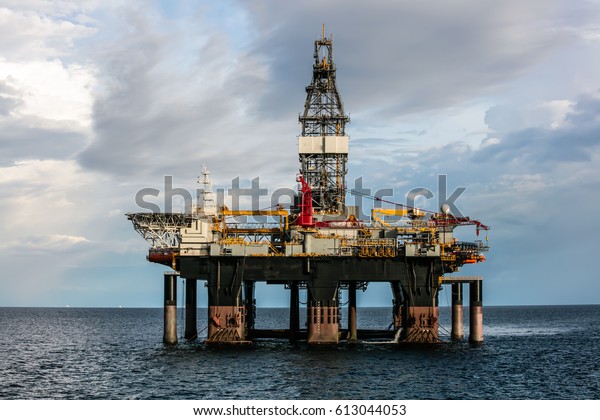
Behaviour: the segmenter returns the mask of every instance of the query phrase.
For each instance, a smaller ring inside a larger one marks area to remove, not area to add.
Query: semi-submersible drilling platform
[[[250,343],[254,338],[285,337],[292,341],[305,340],[310,344],[339,343],[342,339],[351,342],[378,335],[371,331],[357,330],[356,293],[372,282],[390,283],[393,297],[393,330],[381,331],[379,337],[396,337],[399,342],[438,342],[438,294],[442,284],[452,284],[452,339],[463,339],[462,285],[469,284],[470,342],[482,342],[482,276],[446,276],[465,265],[485,261],[483,254],[489,247],[481,241],[465,242],[457,240],[453,233],[458,226],[474,225],[477,232],[489,228],[478,221],[452,215],[447,204],[437,213],[397,204],[393,209],[373,208],[370,223],[358,219],[355,208],[345,206],[347,166],[349,147],[346,125],[348,121],[337,89],[332,40],[323,35],[314,44],[313,80],[306,89],[307,95],[303,113],[299,118],[302,129],[298,141],[300,172],[296,178],[300,189],[288,211],[282,205],[270,210],[238,210],[216,205],[210,185],[208,171],[204,171],[202,200],[188,213],[127,213],[137,232],[152,243],[147,260],[172,267],[164,276],[164,343],[176,343],[177,277],[185,278],[185,339],[197,339],[197,280],[205,280],[208,291],[208,343]],[[289,329],[282,331],[255,330],[255,282],[282,285],[290,291]],[[348,289],[348,328],[342,328],[340,320],[340,289]],[[300,327],[299,289],[307,289],[306,326]],[[241,216],[267,217],[268,224],[237,223]],[[385,216],[395,216],[395,223],[385,220]]]

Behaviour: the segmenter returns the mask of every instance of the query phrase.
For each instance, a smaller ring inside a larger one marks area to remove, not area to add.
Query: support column
[[[402,308],[403,302],[401,288],[399,282],[391,282],[390,284],[392,289],[393,301],[393,312],[392,316],[393,322],[393,328],[397,331],[401,329],[403,325],[402,312]]]
[[[356,282],[350,281],[348,290],[349,294],[348,319],[348,342],[357,342],[357,310],[356,293],[357,291]]]
[[[403,331],[402,336],[402,341],[412,343],[439,343],[439,316],[438,303],[439,277],[443,272],[440,258],[416,258],[407,262],[407,278],[402,281],[402,293],[404,300],[402,310]]]
[[[403,315],[405,333],[403,339],[404,341],[414,343],[435,343],[439,341],[438,334],[438,307],[433,305],[429,306],[408,306],[402,309],[406,311],[406,316]]]
[[[308,284],[307,322],[307,344],[337,344],[339,340],[338,285],[337,281],[326,279],[315,279]]]
[[[163,342],[166,344],[177,344],[177,308],[176,304],[177,294],[177,274],[173,272],[166,272],[164,275],[164,329]]]
[[[208,284],[208,326],[207,343],[220,344],[247,344],[251,343],[246,338],[246,306],[242,297],[243,283],[243,259],[226,258],[222,260],[217,258],[212,264]]]
[[[482,280],[474,281],[470,283],[469,295],[470,301],[470,330],[469,341],[472,343],[479,343],[483,342],[483,323],[482,300]]]
[[[185,293],[186,297],[185,310],[185,339],[190,340],[195,340],[198,334],[197,327],[197,279],[186,279],[186,286]]]
[[[299,325],[299,287],[297,282],[292,282],[289,287],[290,289],[290,328],[289,338],[290,342],[294,342],[298,339]]]
[[[453,283],[451,287],[452,287],[452,317],[451,340],[461,340],[464,338],[463,325],[463,308],[462,283]]]
[[[252,339],[252,335],[254,330],[255,317],[256,317],[255,311],[255,307],[254,292],[255,282],[248,280],[244,280],[244,302],[246,314],[245,316],[246,324],[246,339],[248,340]]]

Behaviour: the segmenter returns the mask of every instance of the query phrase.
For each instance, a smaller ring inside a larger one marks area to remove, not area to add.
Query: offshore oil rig
[[[438,294],[442,284],[452,284],[452,339],[463,339],[463,284],[469,284],[470,342],[482,342],[482,276],[448,276],[464,265],[486,261],[483,252],[488,250],[487,241],[460,242],[454,235],[455,228],[474,225],[477,233],[490,228],[476,220],[451,214],[447,203],[438,211],[428,211],[395,203],[394,208],[373,207],[370,221],[359,220],[356,208],[345,205],[349,138],[346,133],[347,117],[337,88],[332,39],[325,37],[324,28],[322,36],[314,42],[314,59],[312,81],[306,88],[307,94],[303,112],[298,119],[302,127],[298,142],[300,171],[297,177],[298,191],[288,209],[280,205],[268,210],[239,210],[217,205],[206,167],[200,181],[203,186],[201,197],[191,211],[183,213],[127,213],[135,228],[151,245],[147,260],[171,267],[164,275],[164,343],[177,344],[177,277],[185,278],[185,339],[197,339],[197,281],[206,281],[208,292],[208,322],[207,343],[226,344],[244,344],[256,339],[273,337],[303,340],[310,344],[335,344],[344,340],[351,342],[376,337],[396,337],[398,342],[434,343],[440,341],[438,331]],[[371,281],[391,284],[393,330],[371,331],[357,329],[357,290],[365,290]],[[255,282],[281,285],[290,291],[289,329],[276,331],[255,329]],[[348,289],[348,317],[346,329],[340,323],[340,289]],[[300,327],[299,289],[307,289],[306,326]],[[249,216],[266,223],[240,223],[240,218]]]

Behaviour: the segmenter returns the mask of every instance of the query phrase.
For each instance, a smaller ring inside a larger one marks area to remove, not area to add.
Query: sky
[[[435,197],[417,204],[436,211],[440,194],[439,175],[446,175],[448,196],[458,187],[467,188],[455,203],[462,213],[490,225],[488,262],[463,268],[460,273],[484,275],[484,305],[600,304],[600,284],[595,258],[600,219],[594,216],[600,202],[600,0],[550,0],[362,1],[272,1],[0,0],[0,290],[0,306],[161,307],[164,267],[145,261],[148,245],[132,228],[124,213],[142,211],[134,197],[142,188],[164,189],[165,176],[172,176],[174,186],[194,192],[203,163],[210,169],[215,187],[226,189],[237,176],[244,188],[257,176],[270,193],[280,188],[296,188],[298,119],[312,74],[313,44],[325,23],[327,35],[333,37],[338,87],[350,120],[349,189],[360,178],[365,189],[393,189],[390,200],[405,203],[409,191],[427,187]],[[357,298],[360,306],[391,305],[389,286],[373,284]],[[257,294],[258,306],[287,306],[287,293],[276,286],[260,285]],[[462,240],[476,239],[474,228],[456,230]],[[206,302],[205,289],[199,287],[201,304]]]

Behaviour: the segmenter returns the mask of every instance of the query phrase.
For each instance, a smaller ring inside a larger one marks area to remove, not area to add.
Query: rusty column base
[[[405,333],[401,342],[416,343],[436,343],[440,341],[438,337],[438,308],[434,306],[414,306],[412,307],[408,307],[408,312],[406,320]]]
[[[307,320],[308,325],[307,340],[307,344],[339,344],[339,325],[338,306],[322,306],[318,305],[308,307]]]
[[[177,274],[169,272],[164,274],[164,329],[163,342],[168,345],[177,344],[178,341],[177,336],[177,308],[176,304],[177,294]]]
[[[247,344],[252,343],[246,337],[245,325],[246,319],[246,308],[243,306],[209,306],[208,311],[208,332],[207,343],[222,344]]]
[[[470,327],[469,342],[474,343],[483,343],[483,312],[481,306],[470,306]]]
[[[164,328],[163,343],[170,345],[177,344],[178,341],[177,336],[177,321],[176,323],[177,315],[177,307],[174,305],[166,305],[164,308]]]
[[[459,341],[464,338],[463,325],[463,305],[452,305],[452,319],[451,338],[452,340]]]
[[[451,339],[456,341],[464,339],[463,324],[463,308],[462,287],[462,283],[453,283],[452,286],[452,316]]]

